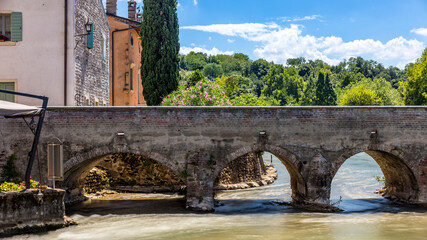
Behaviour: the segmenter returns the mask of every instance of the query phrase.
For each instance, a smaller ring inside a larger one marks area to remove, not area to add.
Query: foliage
[[[203,69],[203,74],[207,77],[211,79],[217,78],[223,74],[223,70],[221,65],[216,63],[209,63],[205,65]]]
[[[332,84],[329,77],[329,73],[325,73],[322,71],[320,71],[318,77],[316,84],[315,97],[315,101],[316,105],[331,106],[336,105],[337,96],[332,86]]]
[[[4,181],[17,183],[18,181],[19,174],[16,169],[14,163],[17,159],[16,154],[13,154],[8,157],[7,158],[6,164],[2,167],[2,174],[1,176]]]
[[[404,93],[404,101],[406,105],[427,105],[427,47],[422,54],[421,58],[417,59],[416,63],[409,67],[407,71],[408,79],[407,83],[403,83]]]
[[[231,106],[232,104],[228,98],[227,98],[225,93],[218,84],[214,82],[204,78],[193,86],[187,87],[187,82],[182,82],[180,85],[178,90],[169,95],[162,101],[162,105],[167,106]]]
[[[245,93],[243,94],[242,94],[233,99],[233,105],[238,106],[267,106],[271,105],[265,97],[266,96],[261,96],[259,97],[257,96],[253,93]]]
[[[189,54],[184,57],[183,65],[183,68],[191,71],[198,70],[202,70],[207,63],[206,60],[206,54],[200,53],[196,53],[193,51],[192,50]]]
[[[358,106],[377,105],[381,105],[381,100],[374,91],[370,90],[365,84],[360,84],[352,87],[348,90],[340,101],[339,104],[341,106]]]
[[[20,183],[19,184],[11,182],[5,182],[0,185],[0,192],[15,191],[21,191],[26,189],[25,186],[26,181],[24,181]],[[39,182],[32,180],[30,180],[30,188],[34,189],[35,188],[39,185]]]
[[[271,97],[279,101],[281,105],[290,105],[298,103],[302,96],[304,84],[303,79],[298,73],[296,69],[292,68],[285,68],[281,65],[273,65],[266,74],[264,78],[264,82],[265,86],[261,93],[267,97]]]
[[[193,52],[186,56],[181,56],[181,68],[197,70],[204,73],[210,80],[214,79],[231,103],[241,105],[254,105],[258,104],[279,105],[336,105],[337,101],[341,105],[402,105],[405,99],[405,104],[427,104],[422,102],[427,100],[426,86],[425,59],[425,54],[414,64],[408,64],[404,70],[391,66],[387,68],[373,60],[366,60],[360,57],[356,57],[345,60],[334,66],[329,65],[321,60],[308,60],[304,58],[288,59],[286,66],[261,59],[252,62],[245,54],[206,56],[206,54]],[[189,76],[195,77],[194,73],[181,74],[186,82],[192,82],[201,81],[200,74],[194,79],[190,81]]]
[[[216,79],[216,81],[224,91],[227,97],[231,99],[233,99],[241,94],[246,93],[251,93],[253,88],[252,82],[251,79],[241,76],[237,75],[233,75],[228,77],[223,76],[221,77]]]
[[[359,106],[368,105],[402,105],[402,100],[400,94],[397,89],[393,88],[390,82],[387,81],[383,78],[379,78],[372,80],[369,78],[363,78],[363,79],[357,82],[351,84],[345,88],[343,90],[339,98],[339,105],[361,105]]]
[[[177,14],[177,0],[144,0],[143,17],[141,28],[142,43],[141,62],[141,76],[143,88],[143,94],[148,105],[159,105],[162,98],[171,92],[177,89],[179,76],[179,59],[178,55],[180,47],[178,40],[178,31],[179,33]]]
[[[198,70],[197,70],[194,72],[188,77],[187,84],[186,83],[187,88],[195,85],[199,82],[205,79],[205,78],[202,73]]]

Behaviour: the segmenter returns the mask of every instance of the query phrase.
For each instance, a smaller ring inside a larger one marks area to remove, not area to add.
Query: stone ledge
[[[13,233],[18,232],[22,233],[27,230],[43,228],[48,228],[58,226],[62,226],[66,223],[64,219],[65,213],[64,197],[65,191],[61,189],[49,189],[42,189],[44,190],[32,189],[23,191],[1,192],[0,195],[0,207],[1,211],[0,216],[0,234]]]

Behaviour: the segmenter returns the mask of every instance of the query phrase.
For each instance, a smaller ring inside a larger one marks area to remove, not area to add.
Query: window
[[[133,91],[134,87],[134,81],[133,72],[133,68],[131,68],[130,71],[130,90]]]
[[[11,39],[11,14],[0,14],[0,40],[1,42],[6,41],[10,41]]]
[[[105,36],[103,36],[103,51],[104,61],[107,61],[107,40]]]
[[[0,82],[0,89],[4,90],[15,91],[15,82]],[[12,102],[15,102],[15,96],[11,94],[1,93],[0,94],[0,100]]]
[[[12,12],[10,13],[0,13],[0,42],[12,41],[16,42],[17,41],[22,41],[22,13],[18,12]]]
[[[134,45],[134,39],[132,34],[130,34],[130,42],[132,48]]]

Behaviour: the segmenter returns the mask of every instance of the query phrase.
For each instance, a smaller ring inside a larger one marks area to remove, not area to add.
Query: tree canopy
[[[177,89],[179,76],[179,52],[180,48],[179,41],[179,31],[177,15],[177,4],[176,0],[144,0],[143,14],[143,18],[141,26],[142,49],[141,54],[141,79],[143,87],[143,95],[148,105],[159,105],[164,97],[173,91]]]

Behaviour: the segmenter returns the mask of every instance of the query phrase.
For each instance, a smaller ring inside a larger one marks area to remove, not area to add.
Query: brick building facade
[[[141,19],[142,15],[136,12],[136,1],[128,1],[128,18],[117,16],[117,0],[107,0],[107,16],[110,26],[110,67],[110,106],[144,106],[146,103],[142,94],[143,87],[141,83],[140,73],[141,65],[141,44],[140,33]]]

